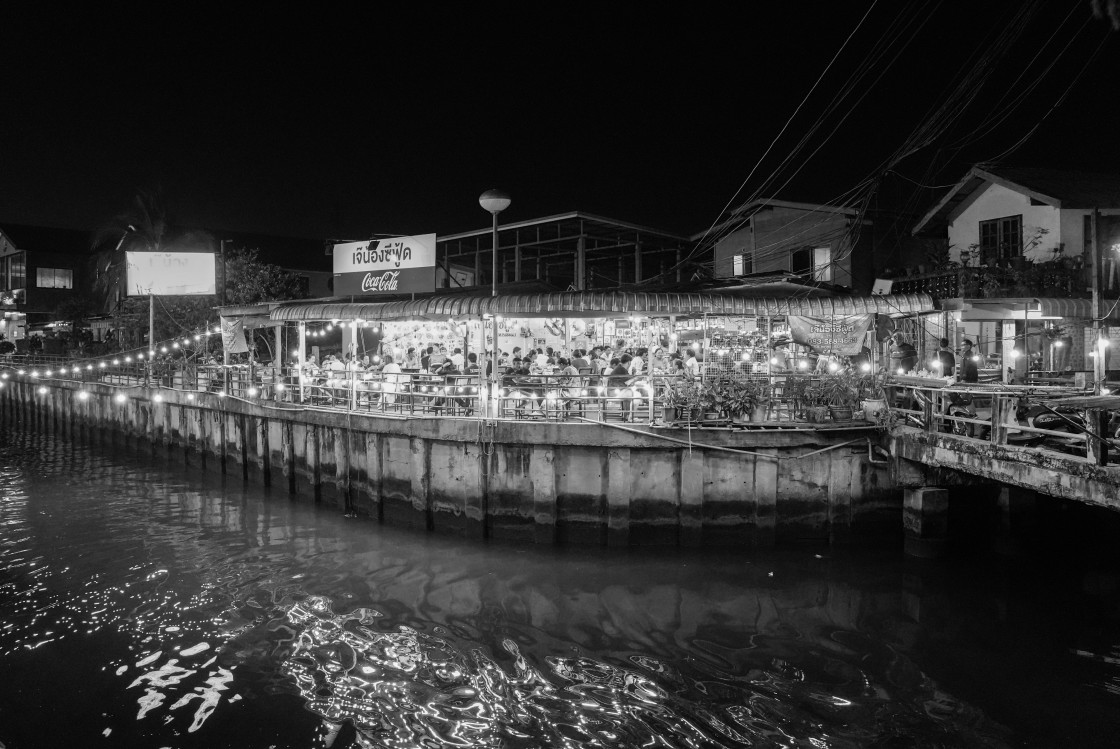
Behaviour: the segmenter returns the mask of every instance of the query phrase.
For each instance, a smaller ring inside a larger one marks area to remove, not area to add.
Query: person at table
[[[939,342],[940,347],[938,351],[937,357],[940,367],[940,374],[945,377],[950,377],[954,375],[956,364],[955,356],[949,346],[949,340],[946,338],[941,338]]]
[[[960,364],[959,368],[961,381],[967,383],[978,383],[978,374],[977,355],[973,349],[973,344],[971,340],[965,339],[962,343],[962,348],[960,352]]]
[[[615,358],[610,361],[611,369],[607,376],[608,388],[607,396],[618,398],[623,421],[632,421],[631,411],[632,407],[632,392],[628,386],[631,376],[629,367],[631,359],[630,354],[623,354],[622,358]]]
[[[415,347],[409,347],[406,353],[404,365],[404,368],[411,370],[417,370],[421,368],[421,358],[419,353]]]
[[[689,377],[693,379],[700,379],[700,364],[694,349],[689,346],[684,362],[684,367]]]
[[[424,372],[431,372],[431,357],[434,351],[434,347],[430,345],[424,350],[424,352],[420,359],[420,369]]]
[[[557,376],[557,382],[562,400],[563,409],[566,415],[574,404],[582,413],[582,405],[579,399],[581,395],[581,382],[579,369],[574,364],[571,359],[560,358],[558,362],[559,368]]]
[[[399,364],[396,363],[390,355],[386,355],[383,359],[384,363],[381,371],[383,396],[385,405],[391,405],[395,403],[396,399],[396,393],[401,390],[401,383],[407,381],[407,377],[402,375],[402,370]]]
[[[582,349],[577,349],[574,354],[569,363],[578,370],[590,369],[591,367],[590,363],[586,357],[586,351]]]
[[[466,374],[476,375],[480,373],[480,367],[478,361],[478,354],[472,352],[467,355],[467,361],[465,371]]]
[[[906,373],[912,371],[917,362],[917,352],[913,345],[909,343],[902,334],[896,333],[889,338],[893,349],[890,355],[892,371],[897,372]]]

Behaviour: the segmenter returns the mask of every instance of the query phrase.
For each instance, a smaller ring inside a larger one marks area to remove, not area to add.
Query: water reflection
[[[378,527],[171,465],[110,455],[56,440],[15,432],[0,445],[0,673],[9,674],[0,690],[0,742],[35,747],[46,693],[70,705],[65,737],[83,743],[108,736],[116,746],[737,747],[1000,746],[1023,738],[940,686],[916,661],[932,631],[915,616],[914,591],[897,559],[834,560],[807,553],[724,557],[485,547]]]

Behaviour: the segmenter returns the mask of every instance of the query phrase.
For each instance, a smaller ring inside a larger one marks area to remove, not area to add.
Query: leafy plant
[[[724,392],[722,386],[717,381],[709,380],[701,384],[699,398],[701,407],[706,412],[714,412],[719,413],[725,411],[724,396]]]
[[[696,382],[690,379],[686,379],[673,383],[670,387],[665,400],[667,406],[689,412],[701,406],[700,388]]]
[[[823,405],[854,408],[859,407],[860,395],[860,384],[858,375],[844,371],[825,374],[820,379],[818,402]]]
[[[750,378],[728,380],[722,384],[723,394],[722,403],[727,412],[733,415],[749,414],[757,407],[769,403],[771,396],[771,387],[768,380]]]

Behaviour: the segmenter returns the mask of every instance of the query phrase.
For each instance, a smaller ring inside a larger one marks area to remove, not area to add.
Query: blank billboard
[[[126,252],[127,265],[126,294],[132,296],[163,295],[211,295],[216,293],[215,262],[215,253],[155,252]]]

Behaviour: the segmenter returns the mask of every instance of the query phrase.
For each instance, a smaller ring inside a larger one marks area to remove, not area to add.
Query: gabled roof
[[[1053,207],[1071,209],[1120,208],[1120,174],[1096,173],[1036,168],[980,167],[975,165],[914,227],[912,232],[917,235],[935,225],[948,224],[948,218],[956,208],[990,184],[997,184]]]
[[[762,198],[749,201],[739,206],[731,211],[730,218],[704,231],[690,237],[690,241],[699,241],[710,235],[719,235],[727,228],[742,223],[758,212],[768,208],[784,208],[803,211],[807,214],[817,213],[840,214],[851,217],[856,217],[859,213],[858,209],[842,206],[836,206],[824,204],[788,201],[769,198]]]

